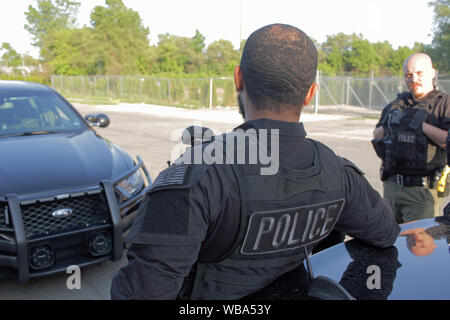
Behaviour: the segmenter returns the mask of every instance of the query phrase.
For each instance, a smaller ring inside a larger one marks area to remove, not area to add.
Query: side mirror
[[[85,120],[89,122],[91,126],[98,126],[102,128],[109,126],[110,122],[110,121],[109,117],[105,114],[99,113],[101,114],[89,114],[85,116]]]
[[[191,145],[192,146],[200,144],[205,142],[209,142],[214,140],[214,132],[210,129],[205,127],[195,126],[191,126],[183,130],[181,137],[183,144]]]

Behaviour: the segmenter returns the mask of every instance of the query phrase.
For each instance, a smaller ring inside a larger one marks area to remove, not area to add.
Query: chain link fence
[[[235,90],[234,83],[232,78],[197,79],[177,79],[142,77],[129,76],[51,76],[51,83],[52,87],[66,97],[75,100],[81,100],[95,102],[109,102],[116,103],[120,101],[125,102],[133,102],[175,106],[197,108],[202,107],[225,106],[236,106],[237,96]]]
[[[404,78],[374,78],[330,77],[319,77],[319,89],[320,93],[318,96],[317,106],[353,106],[371,110],[382,110],[388,103],[396,98],[397,94],[408,90],[403,79]],[[441,80],[436,81],[436,87],[446,93],[450,93],[450,80]]]
[[[51,76],[51,83],[52,87],[66,97],[75,100],[103,103],[131,102],[197,108],[209,108],[221,106],[237,106],[237,98],[233,78],[185,79],[176,79],[128,76]],[[322,77],[318,75],[319,90],[313,102],[316,111],[325,110],[327,106],[332,106],[335,111],[347,111],[350,106],[354,110],[379,111],[388,103],[396,98],[397,94],[407,90],[403,78],[386,78]],[[437,87],[446,93],[450,93],[450,80],[442,79],[436,82]]]

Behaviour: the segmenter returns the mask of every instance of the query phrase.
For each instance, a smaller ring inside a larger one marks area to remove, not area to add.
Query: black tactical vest
[[[260,175],[260,165],[232,165],[240,191],[241,205],[241,217],[239,233],[232,246],[219,260],[211,261],[204,258],[199,260],[185,284],[179,298],[195,300],[202,299],[239,299],[268,285],[281,275],[299,266],[303,262],[306,246],[310,249],[329,234],[338,220],[344,205],[343,165],[337,156],[329,149],[320,143],[311,140],[315,154],[313,166],[305,170],[295,170],[281,166],[276,175]],[[227,234],[219,234],[215,237],[227,237]]]
[[[431,144],[429,138],[422,132],[422,124],[427,118],[432,111],[433,104],[443,95],[438,91],[433,91],[426,99],[415,105],[411,105],[410,97],[410,93],[404,93],[399,95],[397,100],[393,102],[390,110],[382,120],[385,124],[384,126],[385,134],[382,141],[384,145],[384,153],[382,157],[384,161],[384,169],[390,174],[398,174],[410,176],[429,176],[434,174],[437,169],[442,167],[445,163],[445,156],[443,149]]]

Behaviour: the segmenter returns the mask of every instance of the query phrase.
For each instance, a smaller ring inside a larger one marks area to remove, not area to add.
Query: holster
[[[390,174],[390,173],[386,168],[384,164],[380,167],[380,180],[383,181],[387,180],[389,178]]]
[[[379,139],[375,139],[371,140],[372,145],[376,153],[379,158],[384,159],[385,157],[385,148],[383,140],[383,138],[377,138]]]

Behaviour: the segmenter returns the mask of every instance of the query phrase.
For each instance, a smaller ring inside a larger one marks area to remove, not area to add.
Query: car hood
[[[94,130],[87,130],[81,133],[59,134],[50,134],[16,137],[0,138],[0,196],[11,194],[22,195],[40,193],[51,191],[66,190],[89,186],[98,185],[101,180],[112,179],[132,167],[133,161],[128,155],[115,145],[97,135]]]
[[[356,240],[351,240],[325,250],[314,255],[310,259],[313,272],[315,276],[323,275],[342,285],[354,298],[365,300],[374,299],[380,300],[385,299],[401,300],[450,299],[450,254],[449,250],[450,232],[450,216],[444,216],[431,219],[427,219],[400,225],[401,229],[400,235],[392,247],[383,249],[370,246]],[[417,249],[422,242],[426,243],[426,249]],[[417,234],[417,239],[413,236]]]

